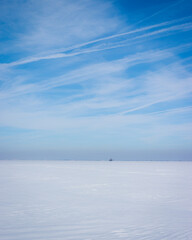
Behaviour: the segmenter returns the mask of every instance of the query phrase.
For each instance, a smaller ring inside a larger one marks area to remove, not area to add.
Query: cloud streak
[[[59,49],[59,53],[58,50],[53,54],[42,56],[34,57],[30,57],[26,59],[22,59],[14,62],[3,64],[1,65],[8,66],[16,66],[35,62],[43,60],[47,60],[61,58],[71,57],[83,54],[91,53],[99,51],[103,51],[115,48],[124,47],[131,44],[134,40],[138,39],[142,39],[151,36],[157,36],[163,33],[170,34],[174,34],[175,31],[191,31],[192,29],[192,24],[191,22],[172,26],[166,28],[160,28],[166,26],[176,23],[186,19],[181,19],[179,20],[171,21],[153,25],[134,30],[128,32],[117,34],[102,38],[91,41],[65,49]],[[121,44],[115,43],[113,43],[113,45],[109,47],[99,48],[92,47],[88,46],[90,45],[108,40],[113,40],[114,38],[118,38],[126,36],[148,31],[149,30],[153,30],[147,33],[141,33],[143,34],[137,36],[133,36],[128,39],[128,43]],[[76,49],[80,49],[83,47],[88,47],[85,49],[81,50],[77,50],[70,53],[66,52],[71,51]],[[156,27],[161,29],[156,30],[155,31]]]

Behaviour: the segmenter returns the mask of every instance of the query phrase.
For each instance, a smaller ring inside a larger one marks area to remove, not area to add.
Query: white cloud
[[[171,25],[187,19],[183,18],[178,20],[170,21],[141,28],[122,33],[116,34],[106,37],[90,41],[70,47],[57,49],[58,50],[52,50],[50,55],[50,49],[46,54],[46,52],[41,55],[34,56],[18,60],[14,62],[7,63],[1,64],[4,66],[16,66],[24,64],[36,62],[42,60],[46,60],[71,57],[83,54],[91,53],[96,52],[103,51],[115,48],[124,47],[133,44],[135,44],[135,40],[142,39],[152,36],[157,38],[162,36],[162,34],[166,34],[166,35],[175,33],[175,31],[192,31],[192,25],[190,22],[181,24]],[[97,47],[91,45],[96,43],[105,41],[107,40],[112,40],[111,44],[107,47],[105,43]],[[114,42],[112,41],[116,38],[122,37],[132,35],[128,39],[124,40],[119,40]],[[39,38],[38,42],[42,42],[42,38]],[[69,53],[68,51],[73,51]],[[133,35],[138,34],[135,36]]]
[[[51,0],[44,1],[38,1],[37,2],[31,1],[27,2],[27,7],[30,3],[30,9],[28,9],[29,12],[23,14],[29,15],[30,19],[27,18],[28,22],[28,26],[25,32],[19,36],[18,40],[18,44],[21,48],[28,49],[30,51],[34,52],[35,50],[39,51],[55,49],[54,48],[71,46],[72,44],[76,44],[85,40],[91,39],[115,30],[121,22],[117,18],[113,17],[111,12],[112,8],[109,3],[105,2],[97,1],[97,2],[90,0],[72,1],[72,2],[65,0],[59,0],[55,1]]]

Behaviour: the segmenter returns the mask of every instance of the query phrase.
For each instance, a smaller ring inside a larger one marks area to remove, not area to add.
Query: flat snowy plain
[[[192,162],[120,162],[64,161],[0,161],[0,240],[50,240],[117,240],[121,239],[132,240],[192,240]]]

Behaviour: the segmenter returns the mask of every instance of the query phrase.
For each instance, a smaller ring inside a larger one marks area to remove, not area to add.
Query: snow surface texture
[[[0,161],[0,240],[72,240],[116,240],[120,239],[133,240],[192,240],[192,162],[77,162],[73,161],[69,162],[65,161]]]

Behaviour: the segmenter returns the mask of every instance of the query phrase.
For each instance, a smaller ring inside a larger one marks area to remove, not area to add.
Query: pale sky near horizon
[[[112,157],[119,160],[191,160],[192,151],[192,1],[186,0],[167,0],[147,1],[138,0],[132,1],[124,0],[0,0],[0,159],[48,159],[103,160]]]

